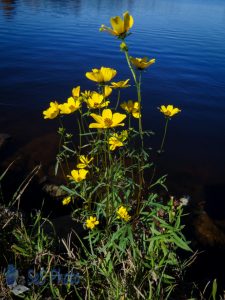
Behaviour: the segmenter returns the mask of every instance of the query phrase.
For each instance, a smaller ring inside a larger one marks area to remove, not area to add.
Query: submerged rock
[[[62,190],[60,186],[53,184],[45,184],[42,189],[42,190],[46,193],[51,197],[56,198],[60,198],[65,196],[68,194],[63,190]]]
[[[216,221],[215,221],[211,218],[209,216],[206,211],[203,211],[194,219],[193,224],[195,230],[195,234],[198,241],[199,242],[203,245],[209,247],[220,247],[225,248],[225,232],[218,226]]]

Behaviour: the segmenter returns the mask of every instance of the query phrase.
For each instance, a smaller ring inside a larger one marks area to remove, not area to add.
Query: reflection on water
[[[0,11],[1,9],[3,11],[3,15],[8,18],[10,18],[15,14],[16,10],[16,5],[15,7],[16,1],[17,0],[0,0]]]

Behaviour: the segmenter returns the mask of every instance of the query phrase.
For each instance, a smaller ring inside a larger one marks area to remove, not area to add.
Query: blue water
[[[90,68],[105,66],[118,69],[117,81],[131,77],[123,56],[119,49],[119,42],[107,33],[98,31],[101,24],[108,25],[110,16],[120,15],[127,10],[133,15],[135,21],[131,35],[127,39],[131,56],[148,56],[156,59],[156,63],[143,75],[143,89],[144,123],[145,127],[154,130],[157,134],[151,141],[157,149],[162,135],[164,120],[156,108],[162,104],[174,104],[182,109],[182,113],[170,121],[165,160],[171,168],[190,169],[197,174],[211,178],[225,175],[225,124],[224,120],[225,112],[225,0],[219,0],[102,0],[13,0],[0,0],[0,89],[1,131],[12,133],[20,126],[19,132],[26,132],[38,126],[37,119],[33,123],[25,117],[35,111],[41,116],[41,111],[47,107],[50,100],[64,101],[70,95],[72,86],[81,85],[84,90],[95,86],[84,75]],[[135,99],[133,87],[122,94],[122,100]],[[45,121],[47,127],[50,121]]]

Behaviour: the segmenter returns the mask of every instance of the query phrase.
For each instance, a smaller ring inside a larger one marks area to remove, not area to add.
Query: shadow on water
[[[0,0],[0,14],[2,9],[2,11],[4,16],[9,19],[13,17],[16,13],[16,4],[17,0]]]

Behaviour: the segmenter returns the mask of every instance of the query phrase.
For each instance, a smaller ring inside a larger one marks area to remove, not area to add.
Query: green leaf
[[[212,294],[213,300],[216,300],[217,290],[217,281],[218,280],[214,279],[212,289]]]
[[[192,249],[188,246],[187,242],[183,240],[174,233],[172,233],[171,243],[172,242],[173,242],[180,248],[184,250],[192,252]]]

